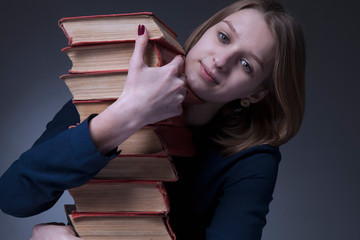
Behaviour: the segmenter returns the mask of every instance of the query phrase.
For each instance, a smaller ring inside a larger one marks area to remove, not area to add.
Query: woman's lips
[[[217,81],[217,80],[214,76],[201,61],[200,63],[200,74],[203,79],[207,82],[212,84],[216,85],[220,84]]]

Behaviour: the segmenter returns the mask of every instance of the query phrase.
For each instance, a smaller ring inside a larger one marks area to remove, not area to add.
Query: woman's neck
[[[188,124],[191,126],[202,126],[208,123],[214,116],[217,112],[224,104],[222,103],[216,103],[204,102],[206,103],[190,105],[185,107],[184,111],[186,111],[187,119]]]

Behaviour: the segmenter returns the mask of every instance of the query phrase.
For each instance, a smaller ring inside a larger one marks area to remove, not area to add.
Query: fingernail
[[[138,34],[139,36],[144,34],[145,30],[145,26],[141,24],[138,26]]]

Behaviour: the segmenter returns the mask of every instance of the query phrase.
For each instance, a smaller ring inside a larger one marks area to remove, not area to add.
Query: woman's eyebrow
[[[230,21],[226,20],[223,20],[223,22],[227,24],[231,31],[233,31],[237,36],[238,34],[233,25]]]
[[[260,58],[255,55],[254,53],[250,52],[247,53],[260,65],[261,69],[265,68],[264,67],[264,65]],[[235,34],[239,37],[239,35],[237,31],[235,29],[232,23],[230,22],[232,21],[224,20],[222,22],[226,23],[230,29]]]
[[[257,62],[258,62],[258,63],[263,71],[264,68],[264,65],[260,58],[257,57],[254,53],[250,52],[249,51],[249,55]]]

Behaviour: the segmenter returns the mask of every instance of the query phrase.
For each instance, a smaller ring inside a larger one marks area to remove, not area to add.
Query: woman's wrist
[[[110,106],[101,113],[89,121],[89,131],[92,139],[96,147],[100,153],[105,154],[109,152],[115,148],[119,145],[139,129],[145,125],[144,117],[141,116],[139,111],[134,107],[126,99],[120,98],[114,103]]]

